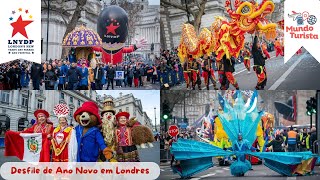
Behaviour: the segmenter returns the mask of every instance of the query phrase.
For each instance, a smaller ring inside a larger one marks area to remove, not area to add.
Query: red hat
[[[121,116],[125,116],[128,120],[130,115],[128,112],[120,112],[116,114],[116,118],[117,122],[118,120]]]
[[[46,110],[40,109],[36,110],[34,113],[34,115],[37,119],[38,114],[44,114],[48,119],[50,115],[49,114]]]
[[[74,115],[74,119],[76,119],[76,116],[84,112],[87,112],[94,115],[98,118],[98,123],[100,124],[102,123],[99,113],[99,109],[96,103],[91,101],[86,101],[88,102],[84,102],[81,107],[80,107],[75,111]]]

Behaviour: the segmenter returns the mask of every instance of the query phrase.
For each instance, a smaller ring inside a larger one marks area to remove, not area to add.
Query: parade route
[[[267,79],[268,77],[267,84],[264,90],[281,90],[304,89],[319,89],[320,85],[316,83],[317,79],[320,75],[320,65],[308,52],[304,51],[302,55],[295,55],[285,64],[282,56],[275,57],[275,52],[270,53],[272,59],[266,60]],[[236,64],[235,69],[234,75],[236,79],[239,84],[240,89],[254,90],[257,80],[256,73],[252,70],[253,64],[253,59],[251,59],[251,70],[249,74],[243,63],[239,64]],[[186,89],[186,85],[185,83],[171,88],[173,90],[181,90]],[[202,78],[201,87],[202,89],[206,89]],[[209,87],[212,91],[214,86],[210,83]],[[231,85],[229,88],[230,90],[236,89]],[[216,80],[218,77],[217,71],[215,72]],[[220,83],[218,81],[217,85],[218,89],[220,87]],[[196,86],[196,90],[198,89]]]

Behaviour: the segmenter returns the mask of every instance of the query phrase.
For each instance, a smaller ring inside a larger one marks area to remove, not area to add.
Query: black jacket
[[[43,71],[43,66],[40,64],[34,63],[31,68],[31,79],[43,79],[44,74]]]
[[[310,146],[312,149],[313,152],[313,145],[314,141],[318,140],[317,139],[316,134],[316,132],[312,132],[310,135],[310,139],[309,140]],[[314,153],[315,153],[315,152],[314,151]]]
[[[110,79],[114,79],[115,75],[115,68],[112,67],[112,69],[110,66],[107,72],[107,78]]]
[[[259,37],[255,36],[253,44],[251,53],[252,53],[253,58],[254,62],[254,65],[263,66],[265,65],[265,59],[260,48],[259,49],[257,42],[258,44],[258,38]]]
[[[68,82],[75,83],[79,82],[81,78],[81,74],[79,69],[76,67],[70,67],[69,71],[68,69],[67,78],[68,76],[67,80]]]
[[[98,78],[97,79],[100,80],[101,80],[104,74],[103,72],[103,68],[99,67],[99,70],[97,66],[94,70],[94,80],[96,80],[97,73],[98,74]]]
[[[273,152],[284,152],[283,148],[282,147],[283,139],[281,138],[278,140],[275,139],[273,140],[265,146],[268,147],[273,146]]]

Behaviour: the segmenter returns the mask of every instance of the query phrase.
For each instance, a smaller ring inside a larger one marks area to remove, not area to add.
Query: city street
[[[304,51],[302,55],[294,55],[288,62],[284,64],[284,60],[282,56],[275,57],[275,52],[270,52],[271,59],[266,61],[266,67],[268,80],[267,81],[267,85],[264,90],[291,90],[302,89],[306,90],[319,89],[320,85],[319,83],[315,83],[320,75],[320,65],[318,61],[311,56],[308,52]],[[243,63],[236,65],[234,75],[236,79],[239,84],[240,89],[244,89],[253,90],[255,87],[257,82],[257,78],[255,73],[252,69],[253,63],[253,59],[251,59],[251,71],[249,74]],[[185,83],[178,86],[173,87],[170,89],[177,90],[182,90],[187,88]],[[206,89],[204,85],[204,82],[202,78],[202,89]],[[229,89],[235,89],[231,84]],[[217,72],[215,72],[216,80],[218,77]],[[211,83],[210,88],[213,91],[213,87]],[[217,87],[219,88],[220,84],[218,83]]]
[[[313,180],[319,179],[320,175],[320,167],[318,166],[315,167],[315,174],[311,176],[288,177],[282,176],[266,167],[263,165],[253,165],[252,168],[254,169],[246,173],[244,177],[238,177],[232,176],[230,172],[230,168],[227,166],[215,166],[190,178],[191,180],[214,179],[219,179],[223,180],[227,179],[229,180],[233,179],[238,180],[253,179],[251,180],[263,178],[265,180],[270,180],[274,179],[281,180],[293,180],[308,179]],[[160,179],[180,179],[180,176],[177,174],[173,174],[169,164],[164,164],[166,165],[160,165],[161,175],[160,174]]]

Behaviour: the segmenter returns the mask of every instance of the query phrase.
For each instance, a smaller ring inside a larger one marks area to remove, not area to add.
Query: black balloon
[[[113,5],[111,6],[107,6],[100,14],[98,20],[97,27],[97,31],[102,40],[102,41],[105,45],[104,47],[108,50],[114,50],[114,48],[110,47],[110,49],[107,47],[105,43],[109,44],[110,42],[111,44],[118,43],[125,43],[128,33],[128,16],[125,10],[118,6]]]

